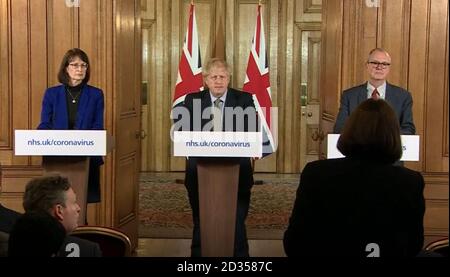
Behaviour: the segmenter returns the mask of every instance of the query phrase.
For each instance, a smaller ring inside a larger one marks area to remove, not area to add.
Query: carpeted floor
[[[174,180],[183,178],[185,173],[141,173],[139,198],[140,212],[139,236],[150,238],[191,238],[192,230],[192,217],[186,190],[183,184],[177,184]],[[285,174],[281,175],[269,174],[255,174],[255,180],[262,180],[265,184],[253,186],[249,214],[247,222],[248,239],[281,239],[288,222],[299,180],[299,175]]]

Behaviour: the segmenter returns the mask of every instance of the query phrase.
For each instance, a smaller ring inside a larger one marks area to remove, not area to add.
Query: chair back
[[[447,238],[443,238],[445,239],[442,239],[432,242],[425,247],[425,250],[430,252],[437,253],[445,257],[448,257],[449,239]]]
[[[131,256],[131,243],[129,237],[124,233],[117,229],[108,227],[98,226],[80,226],[73,231],[70,235],[98,243],[102,252],[102,257],[127,257]]]

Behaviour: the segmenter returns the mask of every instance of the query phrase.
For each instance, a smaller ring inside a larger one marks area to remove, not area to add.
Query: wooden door
[[[115,64],[114,68],[116,100],[115,105],[115,120],[114,124],[115,134],[115,164],[114,169],[115,189],[113,193],[114,211],[113,217],[115,226],[126,232],[130,237],[134,249],[137,245],[138,233],[138,191],[140,164],[140,147],[141,133],[140,129],[141,107],[141,43],[140,2],[136,1],[132,4],[116,0],[115,5],[116,34],[114,38],[115,49],[114,58]]]

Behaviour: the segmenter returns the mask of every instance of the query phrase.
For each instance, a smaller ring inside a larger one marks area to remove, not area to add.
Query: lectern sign
[[[400,160],[403,161],[419,161],[420,137],[417,135],[402,135],[401,138],[403,151],[402,156]],[[336,145],[340,135],[338,134],[328,134],[327,153],[327,159],[336,158],[340,158],[344,157],[341,152],[337,149]]]
[[[106,148],[106,130],[15,130],[15,155],[20,156],[32,156],[36,155],[41,156],[106,156],[107,149]]]
[[[196,132],[176,131],[174,134],[174,156],[210,157],[262,157],[262,132]]]

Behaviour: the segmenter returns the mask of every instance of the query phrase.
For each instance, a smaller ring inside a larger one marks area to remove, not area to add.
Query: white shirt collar
[[[225,91],[225,92],[220,98],[222,101],[224,105],[226,99],[227,91]],[[211,99],[212,104],[214,105],[214,101],[219,98],[214,96],[213,96],[211,92],[209,92]],[[222,107],[224,106],[223,104]]]
[[[379,97],[384,100],[385,99],[386,91],[386,80],[384,83],[377,88],[378,94],[379,92]],[[370,82],[367,82],[367,98],[371,98],[372,93],[375,88],[375,87],[370,84]]]

